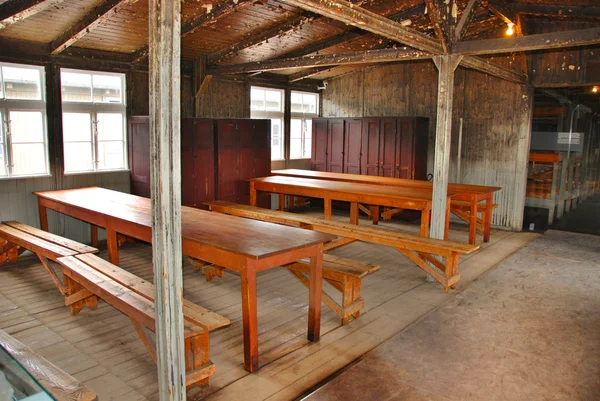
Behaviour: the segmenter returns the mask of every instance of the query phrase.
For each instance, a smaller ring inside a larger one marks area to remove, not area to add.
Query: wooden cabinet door
[[[223,200],[238,203],[238,189],[240,178],[240,159],[240,143],[237,132],[237,124],[235,120],[217,120],[217,144],[218,160],[217,185],[216,196],[218,200]]]
[[[149,116],[135,116],[128,119],[128,152],[130,173],[131,193],[136,195],[150,198],[150,169],[149,128]]]
[[[181,203],[185,206],[196,207],[195,196],[195,183],[196,179],[195,164],[195,149],[194,142],[195,132],[193,119],[182,119],[181,124]]]
[[[262,177],[271,176],[271,124],[270,120],[253,120],[253,167],[252,176],[242,178]],[[259,192],[257,195],[257,206],[265,208],[270,208],[270,200],[271,196],[269,193]],[[247,202],[243,203],[249,204],[249,183],[244,181],[243,193]]]
[[[360,174],[361,168],[362,125],[362,119],[345,119],[345,133],[344,156],[344,160],[343,173]]]
[[[342,119],[329,120],[328,131],[328,145],[327,147],[328,151],[327,155],[328,155],[327,171],[332,172],[336,172],[343,173],[344,145],[344,120]]]
[[[208,209],[203,203],[209,201],[215,200],[215,149],[214,126],[214,121],[209,119],[193,119],[193,142],[194,152],[193,156],[194,174],[194,207]],[[182,181],[182,197],[183,195],[183,179]]]
[[[418,117],[415,120],[413,127],[414,145],[413,174],[413,179],[423,180],[427,179],[428,144],[429,132],[429,122],[428,118]]]
[[[313,119],[312,124],[312,138],[311,161],[311,169],[317,171],[327,171],[327,156],[328,134],[327,136],[328,128],[328,119]]]
[[[379,172],[379,176],[391,177],[395,177],[396,165],[396,152],[397,132],[396,119],[382,119],[380,127],[380,138],[379,163],[380,167]]]
[[[397,164],[396,177],[410,179],[414,179],[414,160],[415,156],[414,141],[414,131],[412,128],[413,125],[411,120],[403,119],[397,121],[398,129],[398,135]]]
[[[363,130],[362,137],[362,144],[361,173],[365,175],[370,175],[375,176],[379,175],[379,162],[380,140],[380,119],[364,119],[362,129]]]

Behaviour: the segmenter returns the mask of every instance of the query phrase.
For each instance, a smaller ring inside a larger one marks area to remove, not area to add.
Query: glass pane
[[[0,99],[4,98],[3,85],[2,74],[2,70],[0,67]]]
[[[41,100],[41,83],[40,70],[33,68],[25,68],[2,66],[2,74],[4,81],[6,93],[5,94],[6,98],[11,99]]]
[[[299,138],[292,138],[290,144],[290,158],[293,159],[298,159],[302,158],[302,140]]]
[[[88,113],[63,113],[63,142],[80,141],[92,141],[91,132],[91,115]]]
[[[3,153],[3,149],[0,145],[0,176],[6,176],[6,161]]]
[[[43,143],[29,144],[20,144],[12,143],[12,157],[14,165],[13,170],[13,175],[37,175],[46,173],[46,166],[45,147]]]
[[[251,88],[251,110],[260,110],[264,111],[265,109],[264,94],[265,90],[255,88]]]
[[[303,111],[302,104],[302,94],[301,94],[297,92],[292,92],[291,95],[291,111],[294,112],[301,112]]]
[[[314,94],[303,94],[303,112],[306,113],[311,113],[315,114],[319,111],[317,109],[318,101],[318,95]]]
[[[92,98],[91,99],[92,78],[90,74],[70,72],[61,72],[61,84],[62,102],[91,102]]]
[[[271,129],[272,145],[272,149],[271,154],[272,160],[279,160],[283,159],[283,150],[284,146],[283,141],[283,137],[282,124],[281,119],[271,119],[271,123],[272,127]]]
[[[121,77],[112,75],[93,75],[93,99],[95,103],[122,103],[122,82]]]
[[[290,135],[292,139],[300,139],[302,136],[302,120],[300,119],[291,119],[291,124],[290,131],[291,129]]]
[[[116,140],[123,141],[123,115],[120,113],[98,113],[97,117],[98,141],[112,140]]]
[[[307,119],[306,121],[305,119],[305,136],[304,140],[303,157],[306,158],[310,158],[311,156],[312,140],[312,121],[311,119]]]
[[[111,141],[107,142],[98,142],[98,170],[115,169],[120,169],[124,168],[124,146],[122,141]]]
[[[283,111],[282,104],[282,99],[281,92],[273,90],[265,90],[266,111]]]
[[[9,111],[9,118],[10,122],[9,125],[13,143],[40,142],[44,142],[44,137],[43,116],[41,111]]]
[[[93,170],[92,157],[92,142],[81,142],[79,143],[64,143],[64,154],[65,172],[72,172],[89,171]]]

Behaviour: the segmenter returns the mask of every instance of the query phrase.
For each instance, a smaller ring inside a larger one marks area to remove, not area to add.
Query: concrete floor
[[[363,357],[360,361],[304,399],[311,401],[359,400],[363,401],[410,400],[486,400],[530,401],[535,400],[600,400],[600,237],[549,230],[544,236],[534,241],[474,282],[461,293]]]
[[[577,206],[555,223],[554,228],[560,230],[591,234],[600,235],[600,192],[595,195],[588,198]]]

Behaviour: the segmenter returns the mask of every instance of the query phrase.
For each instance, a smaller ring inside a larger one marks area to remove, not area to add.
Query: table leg
[[[493,205],[493,194],[491,194],[487,197],[486,201],[485,216],[483,216],[484,231],[483,236],[483,241],[487,243],[490,239],[491,231],[491,225]]]
[[[93,224],[90,225],[91,235],[91,245],[96,248],[98,248],[98,226]]]
[[[331,199],[324,198],[324,218],[328,220],[331,220],[332,218],[332,203]]]
[[[113,230],[109,223],[107,225],[106,230],[107,246],[109,255],[109,259],[111,263],[118,266],[119,264],[118,243],[117,236],[117,232]]]
[[[295,204],[295,198],[292,194],[292,196],[288,196],[288,203],[289,201],[288,207],[288,211],[293,211]]]
[[[250,182],[250,205],[252,206],[256,206],[257,204],[257,195],[254,182]]]
[[[470,208],[469,225],[469,237],[468,242],[472,245],[476,243],[477,216],[478,204],[477,200],[474,196],[471,200]]]
[[[247,371],[252,372],[258,369],[258,333],[257,310],[257,298],[256,275],[255,262],[251,260],[247,259],[244,268],[241,272],[242,310],[243,314],[243,329],[244,351],[244,366]]]
[[[431,207],[428,207],[422,210],[421,219],[420,236],[423,237],[428,237],[429,233],[429,227],[430,219]]]
[[[278,194],[279,200],[279,209],[280,211],[284,211],[285,205],[285,194]]]
[[[315,247],[317,253],[310,260],[310,276],[309,299],[308,332],[308,340],[312,342],[319,341],[320,337],[321,309],[322,285],[322,273],[323,251],[323,244],[320,244]]]
[[[41,205],[40,199],[38,197],[38,205],[40,224],[40,228],[45,231],[48,231],[48,224],[47,209],[46,207]]]
[[[373,206],[371,206],[372,222],[374,225],[378,225],[379,220],[380,216],[380,207],[375,205]]]
[[[358,203],[354,202],[351,202],[350,209],[350,223],[353,224],[358,225],[359,223],[359,212]]]

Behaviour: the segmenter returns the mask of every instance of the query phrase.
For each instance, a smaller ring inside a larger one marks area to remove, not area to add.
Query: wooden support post
[[[193,80],[194,102],[194,117],[202,117],[201,112],[201,100],[202,96],[206,91],[212,79],[212,75],[207,75],[207,56],[202,56],[195,60],[194,59],[193,70]]]
[[[149,0],[149,49],[150,95],[150,161],[152,212],[152,233],[155,300],[157,357],[159,397],[160,401],[178,401],[186,399],[186,387],[182,301],[183,288],[182,280],[181,199],[180,121],[180,67],[181,0]]]
[[[433,57],[434,62],[439,71],[438,80],[437,118],[436,125],[435,155],[433,179],[433,190],[430,238],[440,239],[444,239],[447,210],[447,194],[450,152],[451,144],[452,112],[454,80],[454,73],[456,68],[462,59],[463,56],[451,55]],[[429,282],[434,278],[428,277]]]

